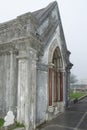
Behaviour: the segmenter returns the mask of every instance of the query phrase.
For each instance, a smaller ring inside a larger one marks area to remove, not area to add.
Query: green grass
[[[21,128],[24,127],[25,129],[25,125],[16,121],[13,127],[14,128],[10,130],[13,130],[17,128]]]
[[[25,127],[24,124],[20,124],[19,122],[16,122],[16,126],[17,128],[20,127]]]
[[[5,121],[3,120],[5,119],[0,118],[0,127],[2,127],[3,126]]]
[[[86,95],[87,94],[83,93],[78,92],[80,93],[75,93],[71,92],[70,95],[70,99],[72,100],[76,98],[80,99],[79,98]]]
[[[24,127],[25,128],[24,124],[23,124],[16,122],[15,121],[15,126],[13,127],[17,128]],[[5,119],[0,118],[0,128],[3,126],[5,121],[3,120]]]

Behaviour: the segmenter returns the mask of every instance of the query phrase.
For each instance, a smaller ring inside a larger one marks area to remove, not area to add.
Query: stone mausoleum
[[[12,111],[15,115],[15,119],[19,122],[25,124],[26,130],[30,130],[34,129],[39,125],[44,122],[53,118],[60,113],[64,111],[64,109],[69,105],[69,101],[70,73],[70,69],[73,67],[69,60],[70,53],[67,49],[62,26],[58,7],[57,2],[52,2],[47,7],[40,10],[34,12],[30,12],[17,17],[17,18],[5,23],[0,23],[0,117],[5,117],[8,111]]]

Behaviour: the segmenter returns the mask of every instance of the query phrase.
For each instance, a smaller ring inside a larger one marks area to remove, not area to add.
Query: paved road
[[[69,108],[62,114],[60,115],[56,118],[49,122],[45,125],[41,126],[43,127],[38,130],[87,130],[87,97],[77,103],[73,105]]]

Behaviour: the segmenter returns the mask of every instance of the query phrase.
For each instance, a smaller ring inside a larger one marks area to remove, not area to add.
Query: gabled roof
[[[39,19],[40,22],[44,20],[44,19],[49,13],[57,4],[57,2],[55,1],[51,3],[47,6],[47,7],[34,12],[32,12],[32,16],[33,14],[35,18],[36,16],[37,21]]]

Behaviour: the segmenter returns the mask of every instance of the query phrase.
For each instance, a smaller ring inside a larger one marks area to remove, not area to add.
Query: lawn
[[[0,127],[2,127],[4,123],[4,119],[0,118]]]
[[[70,95],[70,99],[72,100],[76,98],[80,99],[79,98],[86,95],[87,94],[83,93],[78,92],[80,93],[75,93],[71,92]]]
[[[24,124],[20,124],[20,123],[16,122],[13,124],[13,126],[11,126],[12,127],[12,130],[16,128],[23,128],[24,127],[25,128]],[[0,128],[3,127],[4,123],[5,122],[4,119],[0,118]],[[1,129],[0,130],[1,130]]]

